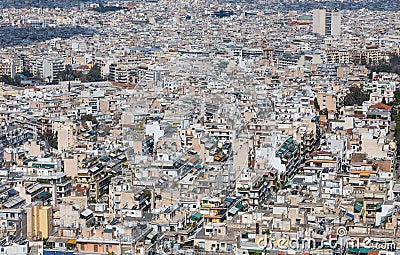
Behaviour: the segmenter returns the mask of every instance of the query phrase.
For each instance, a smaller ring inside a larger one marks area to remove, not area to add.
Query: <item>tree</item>
[[[400,56],[395,54],[393,54],[392,56],[391,54],[389,61],[384,61],[382,60],[377,63],[372,63],[368,65],[367,66],[371,72],[388,72],[400,74]]]
[[[319,106],[317,98],[315,96],[314,101],[314,105],[315,109],[320,110],[320,106]]]
[[[12,77],[8,75],[4,75],[1,77],[1,81],[5,83],[6,84],[12,85],[15,86],[21,86],[21,78],[17,75],[15,75],[13,79]]]
[[[65,68],[66,69],[59,74],[60,80],[67,81],[71,80],[71,79],[73,75],[73,70],[71,65],[66,65]]]
[[[327,116],[328,114],[328,110],[329,109],[326,108],[322,109],[319,113],[319,115],[323,115]]]
[[[102,81],[104,80],[101,75],[101,69],[99,65],[95,64],[89,71],[87,75],[86,76],[86,80],[89,82],[93,82]]]
[[[70,65],[66,65],[65,70],[61,72],[59,76],[61,81],[69,81],[77,79],[80,79],[81,81],[85,81],[86,77],[85,76],[81,71],[73,70],[72,66]]]
[[[12,85],[13,84],[13,80],[12,77],[11,77],[8,75],[3,75],[1,79],[1,81],[5,83],[6,84]]]
[[[13,79],[15,87],[16,86],[21,86],[21,81],[22,81],[21,77],[17,74],[16,74]]]
[[[98,123],[97,119],[92,115],[90,114],[86,114],[81,116],[81,120],[82,124],[86,122],[86,121],[90,121],[95,125],[99,124]]]
[[[360,106],[362,105],[364,101],[368,101],[370,96],[369,97],[369,93],[365,92],[363,92],[361,88],[357,87],[350,89],[350,93],[347,94],[344,99],[344,105],[347,106],[359,105]]]
[[[29,78],[34,76],[28,69],[24,68],[22,74],[23,76],[24,74],[24,76]]]
[[[400,90],[396,90],[394,93],[394,97],[393,104],[396,105],[400,104]]]
[[[52,148],[58,149],[58,134],[55,132],[50,131],[52,130],[47,130],[41,135],[41,139],[47,142],[48,146]]]

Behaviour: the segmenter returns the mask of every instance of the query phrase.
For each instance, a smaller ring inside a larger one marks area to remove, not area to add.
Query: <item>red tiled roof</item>
[[[112,85],[115,86],[129,88],[134,88],[135,86],[134,84],[122,83],[115,82],[111,81]]]
[[[315,151],[310,154],[311,156],[320,155],[331,155],[331,152],[325,151]]]
[[[34,89],[34,91],[40,91],[40,89],[34,86],[25,86],[24,89]]]
[[[75,70],[86,70],[90,69],[89,66],[85,65],[81,65],[81,66],[76,67]]]
[[[379,109],[391,111],[392,109],[392,107],[381,102],[380,102],[376,104],[371,106],[368,108],[369,110],[372,109]]]

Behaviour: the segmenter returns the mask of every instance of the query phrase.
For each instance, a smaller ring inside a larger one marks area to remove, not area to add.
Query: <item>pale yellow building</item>
[[[31,204],[27,206],[26,210],[27,218],[27,234],[28,240],[41,240],[49,237],[53,228],[52,224],[53,220],[52,206],[45,206],[41,203],[34,203],[36,204]]]
[[[74,130],[74,127],[71,125],[65,125],[61,127],[60,128],[57,133],[58,133],[57,140],[58,138],[58,149],[61,150],[66,150],[71,149],[75,146],[76,142],[76,138]]]

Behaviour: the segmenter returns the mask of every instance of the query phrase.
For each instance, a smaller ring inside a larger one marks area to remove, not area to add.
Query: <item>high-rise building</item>
[[[62,58],[54,57],[56,58],[43,58],[33,59],[30,64],[30,71],[35,75],[49,82],[59,79],[60,74],[65,70],[65,60]]]
[[[41,203],[37,203],[35,204],[31,204],[26,207],[27,221],[27,236],[29,240],[40,240],[43,238],[48,238],[51,233],[52,229],[52,206],[45,206]]]
[[[317,10],[313,10],[313,32],[317,34],[324,35],[333,36],[337,36],[341,34],[341,16],[340,12],[331,12],[327,11],[324,9],[315,9]]]

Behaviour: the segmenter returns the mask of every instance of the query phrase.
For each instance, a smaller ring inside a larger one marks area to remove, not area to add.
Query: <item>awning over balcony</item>
[[[190,220],[197,221],[201,219],[202,218],[202,214],[198,212],[196,212],[196,213],[191,216],[190,215]]]
[[[69,239],[67,242],[67,244],[74,245],[76,244],[76,239]]]

